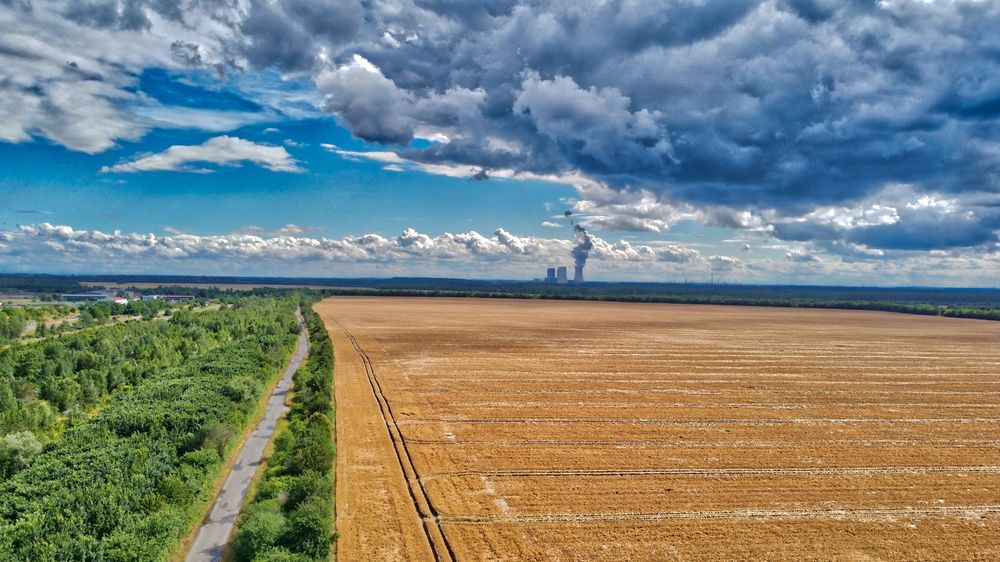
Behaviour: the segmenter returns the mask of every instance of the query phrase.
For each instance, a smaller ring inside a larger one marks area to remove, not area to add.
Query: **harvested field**
[[[337,349],[339,559],[343,560],[713,560],[754,558],[800,560],[1000,559],[1000,323],[872,312],[709,306],[506,300],[335,297],[318,304]]]

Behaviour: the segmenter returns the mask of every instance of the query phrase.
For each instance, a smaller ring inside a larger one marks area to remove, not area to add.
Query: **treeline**
[[[332,476],[334,456],[332,390],[333,348],[321,319],[304,303],[303,309],[309,328],[310,348],[308,361],[294,375],[293,403],[288,416],[288,426],[275,438],[275,447],[255,497],[243,510],[232,545],[235,558],[240,561],[300,561],[328,560],[333,539],[334,493]]]
[[[0,274],[0,292],[15,291],[23,291],[39,293],[77,293],[82,292],[88,288],[81,284],[81,279],[73,276],[40,274]]]
[[[843,300],[830,299],[768,298],[725,295],[705,295],[693,294],[679,295],[657,294],[604,294],[597,292],[543,292],[470,291],[396,289],[353,288],[322,289],[321,293],[325,295],[364,296],[494,298],[515,299],[568,300],[685,304],[704,304],[723,305],[868,310],[989,320],[1000,320],[1000,309],[910,302]]]
[[[277,377],[293,347],[298,328],[292,299],[244,299],[229,308],[199,313],[179,311],[167,322],[146,322],[95,330],[67,338],[25,345],[6,360],[3,375],[7,388],[17,388],[14,399],[21,406],[48,401],[41,397],[46,385],[74,389],[89,384],[109,396],[93,415],[73,424],[0,483],[0,560],[100,560],[104,561],[165,560],[179,540],[201,516],[221,465],[253,413],[266,387]],[[3,438],[24,450],[32,446],[23,442],[32,431],[18,431]],[[25,423],[15,418],[7,423]]]

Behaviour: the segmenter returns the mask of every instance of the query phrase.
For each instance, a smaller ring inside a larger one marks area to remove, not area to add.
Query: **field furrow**
[[[423,516],[424,529],[436,529],[432,538],[412,524],[406,538],[383,532],[378,518],[347,520],[382,554],[391,554],[393,542],[440,560],[439,542],[455,560],[709,560],[750,559],[795,560],[1000,559],[1000,323],[865,312],[696,306],[449,299],[334,298],[324,302],[323,315],[354,335],[356,347],[338,346],[338,354],[362,354],[370,373],[353,378],[358,388],[337,388],[347,396],[364,392],[392,418],[381,440],[406,453],[402,469],[392,447],[382,446],[369,461],[397,467],[395,479],[381,479],[374,488],[344,466],[337,484],[351,494],[354,511],[378,507],[388,488],[394,497],[412,497],[407,517]],[[366,435],[339,424],[342,448],[365,447]],[[358,542],[347,539],[337,553],[343,561],[364,558]]]

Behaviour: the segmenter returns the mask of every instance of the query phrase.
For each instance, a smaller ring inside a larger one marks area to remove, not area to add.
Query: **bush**
[[[222,459],[215,448],[202,448],[197,450],[186,453],[181,457],[181,462],[187,464],[203,468],[208,468],[212,466],[220,464]]]
[[[268,499],[278,499],[286,490],[286,484],[284,479],[280,478],[265,478],[259,485],[255,497],[261,500]]]
[[[239,376],[226,381],[222,389],[222,394],[237,403],[251,403],[255,402],[260,394],[261,388],[259,383],[255,380],[249,377],[243,376]]]
[[[265,552],[275,546],[282,535],[285,531],[286,521],[277,500],[266,500],[253,503],[245,513],[238,533],[232,541],[233,552],[238,560],[247,561],[255,560],[258,554]]]
[[[303,501],[288,517],[288,539],[294,546],[295,550],[315,559],[324,558],[329,552],[330,546],[334,538],[330,528],[332,513],[329,496],[311,496]]]
[[[310,471],[298,477],[293,479],[287,488],[287,497],[282,507],[286,511],[292,511],[311,497],[332,497],[333,493],[332,486],[332,482],[328,474]]]
[[[302,554],[294,553],[282,548],[274,548],[266,552],[259,554],[254,558],[254,562],[311,562],[311,558]]]
[[[297,447],[290,457],[289,462],[289,473],[294,474],[302,474],[310,471],[319,472],[329,472],[334,458],[334,446],[332,440],[332,424],[327,417],[319,413],[311,415],[297,440]]]
[[[209,425],[202,429],[202,448],[213,448],[218,454],[221,459],[225,456],[226,449],[229,443],[237,434],[237,429],[226,423],[219,422]]]
[[[6,436],[0,442],[0,479],[6,479],[12,474],[27,467],[31,460],[42,451],[43,446],[33,433],[26,431],[25,432],[13,433]]]

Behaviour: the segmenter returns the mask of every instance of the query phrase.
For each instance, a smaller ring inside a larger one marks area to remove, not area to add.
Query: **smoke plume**
[[[589,253],[594,246],[592,237],[585,228],[578,224],[573,226],[576,233],[576,243],[572,251],[572,255],[575,261],[576,267],[583,267],[589,257]]]

